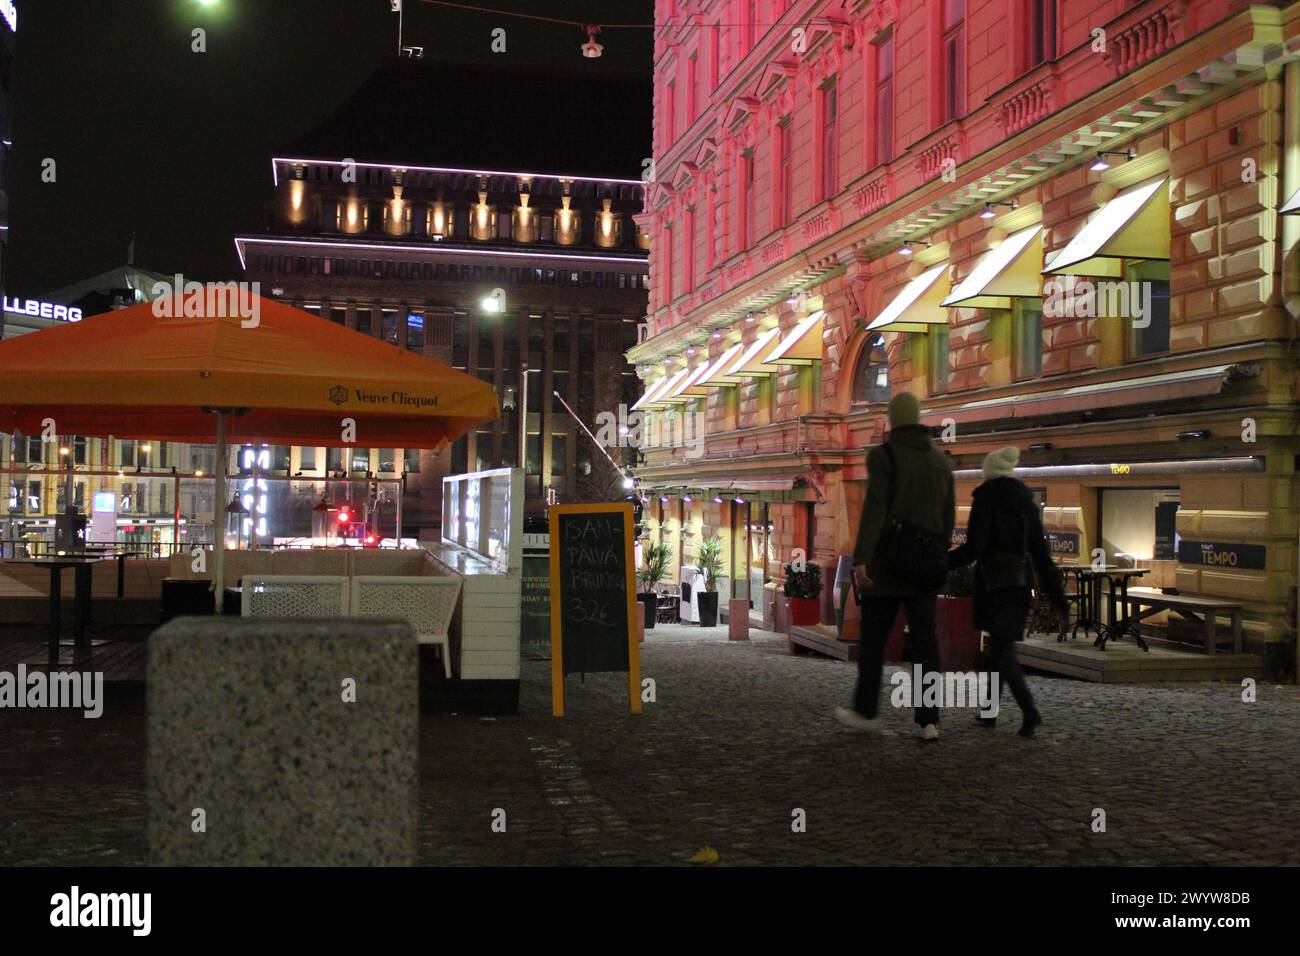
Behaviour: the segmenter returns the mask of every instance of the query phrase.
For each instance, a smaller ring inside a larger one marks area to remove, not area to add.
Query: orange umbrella
[[[227,441],[336,446],[355,443],[367,447],[435,447],[498,415],[498,401],[491,385],[447,366],[269,299],[251,297],[240,316],[232,314],[235,296],[189,294],[103,314],[0,342],[0,430],[19,429],[30,435],[43,433],[48,418],[55,433],[205,442],[217,440],[217,489],[224,488]],[[214,589],[221,594],[224,536],[219,534],[214,563]]]
[[[215,434],[214,409],[243,410],[229,416],[227,437],[231,441],[343,446],[341,421],[348,417],[356,422],[356,442],[371,447],[434,447],[499,414],[493,386],[442,364],[271,300],[258,298],[257,325],[234,316],[158,317],[155,303],[146,303],[0,342],[0,428],[39,435],[44,419],[53,419],[57,433],[210,442]]]

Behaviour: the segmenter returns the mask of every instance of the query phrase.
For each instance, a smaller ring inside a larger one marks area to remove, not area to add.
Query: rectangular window
[[[346,309],[344,308],[335,307],[331,309],[330,316],[331,321],[338,325],[346,325]]]
[[[485,430],[481,430],[476,433],[475,452],[475,470],[481,471],[495,467],[495,460],[493,448],[493,432]]]
[[[396,472],[396,449],[390,448],[382,448],[379,452],[378,472],[383,473],[391,474]]]
[[[670,81],[665,88],[664,111],[665,120],[664,125],[666,140],[664,144],[664,152],[670,149],[676,139],[675,120],[675,102],[676,92],[675,81]]]
[[[356,313],[356,331],[366,335],[371,334],[372,313],[370,309],[358,309]]]
[[[350,469],[354,472],[369,472],[371,469],[371,454],[369,448],[352,448],[350,452]]]
[[[79,465],[87,465],[87,450],[88,440],[84,437],[76,436],[73,440],[73,456],[74,464]]]
[[[327,448],[326,455],[326,470],[331,473],[340,472],[343,468],[343,450],[340,448]]]
[[[1136,358],[1165,353],[1170,350],[1170,268],[1168,262],[1148,261],[1129,263],[1125,271],[1128,282],[1127,297],[1127,316],[1122,317],[1129,330],[1129,358]],[[1104,297],[1123,303],[1124,295]]]
[[[947,326],[939,326],[931,329],[927,336],[929,389],[931,396],[947,392],[949,380],[949,335]]]
[[[838,114],[838,80],[832,80],[831,85],[822,91],[822,113],[823,123],[822,140],[821,199],[829,199],[839,191],[837,126]]]
[[[777,175],[778,193],[777,200],[774,204],[778,217],[774,224],[778,229],[792,222],[792,205],[793,173],[792,160],[793,117],[789,117],[784,124],[778,126],[777,133],[779,148],[779,155]]]
[[[541,475],[541,435],[537,433],[529,433],[526,438],[525,459],[525,475]]]
[[[684,240],[685,244],[683,268],[684,276],[684,292],[694,291],[695,283],[694,265],[695,257],[696,219],[694,208],[686,210]]]
[[[564,406],[557,395],[563,397],[567,400],[569,397],[568,391],[569,385],[569,373],[557,371],[553,373],[553,379],[552,383],[553,389],[551,406],[553,412],[564,413],[565,411]]]
[[[406,448],[403,453],[403,467],[406,472],[412,474],[417,474],[421,471],[420,456],[420,450],[415,448]]]
[[[957,119],[965,110],[965,79],[964,0],[943,0],[943,29],[941,51],[942,74],[943,80],[941,121],[945,123]]]
[[[1056,10],[1056,0],[1024,0],[1029,8],[1026,26],[1027,55],[1026,60],[1026,69],[1055,58]]]
[[[755,242],[756,194],[754,179],[754,150],[742,155],[741,162],[742,194],[742,228],[743,242],[746,249],[752,248]]]
[[[551,473],[553,478],[567,475],[567,435],[558,433],[552,435],[552,450]]]
[[[707,30],[710,46],[709,62],[710,76],[710,90],[716,89],[720,80],[720,62],[721,56],[720,35],[722,31],[720,24],[714,24]]]
[[[134,467],[137,463],[137,442],[133,440],[122,440],[119,442],[120,454],[120,467]]]
[[[316,447],[312,446],[300,447],[299,462],[299,470],[316,470]]]
[[[1013,327],[1015,373],[1017,378],[1032,378],[1040,375],[1042,368],[1043,346],[1042,300],[1031,298],[1015,298],[1012,315]]]
[[[877,166],[893,159],[894,128],[893,114],[894,104],[893,81],[893,39],[892,31],[876,43],[875,112],[875,158]]]
[[[687,95],[688,95],[687,124],[692,124],[699,114],[699,82],[698,55],[693,53],[688,60]]]
[[[382,334],[384,341],[394,344],[398,344],[399,340],[399,325],[398,314],[395,310],[382,310]]]
[[[424,325],[425,319],[423,315],[418,313],[408,313],[407,318],[407,348],[417,352],[423,349],[424,343]]]

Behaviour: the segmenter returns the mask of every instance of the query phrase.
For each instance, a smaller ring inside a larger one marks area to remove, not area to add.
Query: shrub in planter
[[[639,599],[645,602],[645,628],[654,629],[658,607],[658,596],[655,588],[666,576],[671,555],[667,545],[661,544],[648,544],[642,548],[642,567],[637,570],[636,575],[639,588]]]
[[[716,627],[718,614],[718,594],[716,584],[718,576],[722,573],[722,540],[717,536],[701,541],[697,548],[695,557],[696,565],[704,579],[704,589],[697,595],[700,623],[700,627]]]
[[[793,564],[785,564],[784,571],[785,577],[784,592],[789,600],[790,625],[814,625],[820,623],[820,596],[822,588],[822,578],[820,566],[814,563],[805,563],[802,570],[796,570]]]

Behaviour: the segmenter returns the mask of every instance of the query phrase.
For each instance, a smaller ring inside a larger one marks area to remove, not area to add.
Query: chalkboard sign
[[[633,549],[633,507],[625,502],[604,504],[551,506],[550,510],[551,630],[553,713],[563,715],[563,681],[567,673],[627,672],[629,676],[629,699],[633,713],[640,713],[638,644]]]

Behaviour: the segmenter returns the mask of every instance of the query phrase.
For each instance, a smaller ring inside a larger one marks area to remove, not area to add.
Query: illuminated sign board
[[[11,0],[0,0],[0,15],[2,15],[12,31],[16,33],[16,29],[17,15],[15,3]]]
[[[82,309],[30,299],[12,298],[5,296],[3,300],[3,307],[5,312],[49,319],[72,322],[76,322],[82,320]]]
[[[1266,550],[1263,545],[1251,544],[1211,542],[1180,539],[1177,552],[1179,563],[1207,566],[1261,570],[1265,569]]]

